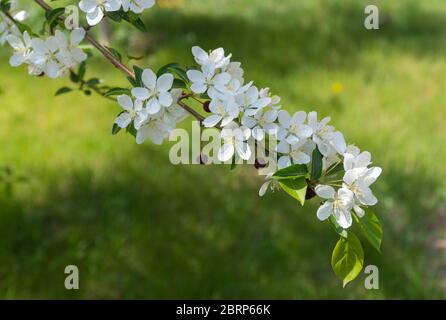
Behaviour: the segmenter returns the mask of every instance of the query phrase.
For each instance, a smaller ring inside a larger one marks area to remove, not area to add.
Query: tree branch
[[[133,71],[116,58],[108,49],[97,41],[89,32],[88,28],[84,28],[86,31],[86,40],[90,42],[103,56],[117,68],[131,78],[135,79],[135,75]],[[182,108],[195,117],[200,123],[204,118],[200,114],[188,106],[181,102],[179,102],[180,107]],[[44,0],[33,0],[46,11],[52,10],[52,7],[47,4]],[[58,20],[65,21],[65,17],[60,16]]]

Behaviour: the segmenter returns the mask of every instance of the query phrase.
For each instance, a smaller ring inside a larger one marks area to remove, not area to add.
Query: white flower
[[[0,12],[0,45],[4,45],[7,41],[7,37],[12,34],[13,35],[20,36],[20,32],[16,25],[2,12]],[[10,8],[9,12],[15,21],[21,22],[25,19],[27,15],[26,11],[18,11],[18,1],[12,0],[10,3]]]
[[[85,60],[88,56],[78,46],[85,34],[84,29],[76,29],[71,32],[69,41],[64,33],[59,30],[55,30],[55,35],[44,39],[30,37],[27,31],[22,34],[8,36],[8,40],[11,46],[14,50],[14,54],[10,59],[11,66],[18,66],[22,64],[27,64],[29,73],[33,75],[40,75],[45,72],[52,79],[65,75],[69,69],[74,68],[81,62]]]
[[[337,153],[343,154],[346,150],[346,144],[343,136],[341,132],[337,131],[335,132],[333,127],[326,124],[332,119],[327,117],[318,122],[316,112],[310,112],[308,115],[308,125],[312,128],[313,132],[312,140],[316,143],[321,154],[327,157],[331,154],[332,150],[330,149],[334,148]]]
[[[378,201],[376,197],[373,194],[370,188],[370,185],[373,184],[380,175],[382,173],[382,169],[378,167],[372,167],[360,171],[356,169],[353,169],[346,172],[343,178],[344,183],[344,187],[350,189],[354,193],[356,202],[361,205],[367,206],[371,206],[375,205]]]
[[[129,11],[129,10],[137,14],[141,13],[146,9],[153,7],[155,4],[155,0],[121,0],[122,2],[122,7],[125,12]]]
[[[268,98],[270,99],[270,103],[266,106],[277,110],[281,108],[281,106],[279,106],[281,99],[280,97],[276,95],[272,95],[269,88],[264,88],[259,91],[259,97],[262,98]]]
[[[319,220],[323,221],[327,219],[332,215],[334,216],[337,222],[341,227],[345,229],[349,228],[352,224],[352,220],[351,211],[353,207],[354,200],[353,196],[353,192],[346,188],[341,188],[336,192],[334,188],[330,186],[324,185],[318,185],[315,189],[316,194],[321,198],[326,200],[319,208],[317,212],[317,216]]]
[[[83,61],[87,59],[87,55],[79,46],[80,42],[84,39],[86,33],[83,28],[76,28],[71,31],[69,41],[66,36],[62,31],[56,30],[55,34],[59,47],[59,52],[55,55],[61,63],[68,68],[74,68],[80,64]]]
[[[173,99],[171,105],[167,107],[160,110],[161,115],[154,115],[154,117],[158,117],[156,116],[162,117],[164,122],[172,124],[176,128],[176,124],[186,118],[188,114],[183,108],[179,106],[178,102],[182,94],[182,90],[180,89],[172,89],[171,94]]]
[[[14,53],[11,57],[9,61],[11,66],[15,67],[20,65],[24,63],[28,60],[31,53],[32,47],[31,39],[27,31],[25,31],[22,36],[14,35],[10,34],[7,38],[8,42],[13,49]]]
[[[189,70],[187,73],[188,78],[190,79],[192,83],[191,88],[194,93],[200,94],[204,93],[209,89],[215,89],[215,86],[223,88],[231,81],[231,76],[227,73],[220,73],[216,74],[215,68],[210,67],[206,65],[202,67],[202,71],[194,70]]]
[[[279,188],[279,184],[278,181],[272,178],[273,173],[269,174],[265,177],[265,179],[267,181],[264,182],[259,190],[259,196],[262,197],[266,194],[266,192],[268,189],[269,188],[273,191]]]
[[[219,82],[215,83],[214,87],[211,87],[211,88],[208,93],[209,96],[222,94],[224,95],[234,97],[240,94],[242,94],[246,92],[251,86],[253,82],[251,82],[247,84],[242,86],[242,83],[238,80],[233,78],[226,84]]]
[[[302,139],[297,142],[290,145],[286,140],[282,140],[277,146],[277,152],[283,155],[278,159],[278,168],[280,169],[288,167],[294,164],[308,164],[311,160],[310,156],[315,147],[314,143],[310,140],[306,139]]]
[[[157,145],[161,145],[164,140],[168,137],[171,130],[173,129],[171,125],[161,119],[149,117],[140,127],[137,131],[136,140],[137,144],[142,144],[145,140],[149,138],[153,143]]]
[[[174,78],[172,74],[166,73],[157,78],[156,74],[150,69],[145,69],[142,74],[142,81],[145,87],[137,87],[132,89],[132,95],[138,99],[138,100],[147,101],[146,107],[149,114],[153,115],[160,111],[161,107],[169,107],[172,103],[173,100],[170,91],[172,87]]]
[[[126,128],[130,124],[133,119],[134,123],[134,128],[139,129],[143,122],[147,120],[148,116],[147,110],[143,106],[143,101],[139,100],[133,101],[132,98],[127,95],[121,95],[116,98],[118,102],[125,111],[123,112],[116,118],[115,123],[121,128]]]
[[[209,109],[212,114],[203,121],[203,125],[208,128],[214,127],[221,122],[221,126],[223,127],[227,125],[231,122],[238,117],[240,112],[238,107],[234,100],[229,96],[217,96],[219,97],[214,97],[211,101],[209,105]]]
[[[235,100],[245,113],[246,116],[252,116],[256,114],[260,110],[268,106],[271,102],[271,98],[267,97],[260,97],[258,88],[254,86],[250,86],[246,91],[236,95]]]
[[[89,25],[93,26],[99,23],[103,19],[105,11],[109,12],[118,11],[121,7],[121,0],[81,0],[79,3],[79,7],[83,12],[87,13],[87,21]]]
[[[32,41],[33,52],[31,54],[29,58],[33,65],[40,69],[47,74],[47,76],[53,79],[65,74],[63,73],[68,70],[57,60],[56,54],[59,48],[58,40],[53,36],[49,36],[45,41],[39,38],[33,38]]]
[[[140,126],[137,130],[136,142],[139,144],[143,143],[146,139],[150,138],[153,143],[160,145],[169,135],[176,126],[176,124],[185,118],[188,114],[177,104],[182,94],[182,89],[174,89],[171,91],[172,101],[171,105],[160,109],[155,115],[148,115],[148,117]]]
[[[360,153],[359,149],[355,149],[353,150],[349,149],[344,155],[344,162],[343,160],[344,169],[346,172],[350,170],[357,169],[361,170],[367,168],[371,163],[371,155],[369,152],[365,151],[361,153]]]
[[[194,57],[196,62],[202,67],[206,66],[215,71],[215,69],[227,67],[230,61],[231,55],[225,57],[225,53],[223,48],[219,48],[212,51],[208,53],[198,46],[194,46],[192,49],[192,53]]]
[[[252,134],[253,138],[257,140],[257,141],[261,141],[265,139],[265,134],[277,134],[277,124],[273,123],[276,121],[278,115],[276,110],[272,110],[260,109],[252,116],[244,116],[242,119],[242,124],[247,127],[251,129]]]
[[[222,129],[221,136],[223,140],[223,144],[218,153],[218,159],[223,162],[230,160],[236,152],[242,160],[248,160],[251,156],[251,150],[247,142],[251,134],[249,129],[245,127],[239,127],[235,122],[231,122],[226,128]]]
[[[223,71],[230,74],[232,79],[238,80],[242,85],[244,82],[244,71],[241,67],[241,63],[239,62],[230,62],[227,66],[227,67],[223,69]]]
[[[297,112],[291,117],[287,111],[281,110],[278,114],[279,125],[278,139],[281,140],[287,139],[285,140],[290,144],[298,143],[300,140],[308,138],[314,133],[311,127],[305,124],[306,118],[307,116],[305,112],[301,111]]]

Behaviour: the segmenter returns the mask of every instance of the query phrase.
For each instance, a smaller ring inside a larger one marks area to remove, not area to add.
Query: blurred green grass
[[[139,146],[127,135],[110,136],[111,124],[119,108],[109,101],[76,93],[56,98],[53,93],[68,82],[29,77],[24,69],[14,70],[7,65],[7,49],[1,49],[0,78],[0,165],[9,165],[18,174],[25,174],[30,181],[16,184],[11,197],[0,195],[0,298],[275,298],[289,299],[334,298],[394,299],[401,298],[446,298],[441,282],[441,253],[430,244],[446,232],[439,222],[446,215],[445,150],[443,143],[445,134],[446,42],[446,4],[441,0],[380,2],[382,25],[378,32],[363,29],[364,7],[370,2],[360,0],[250,1],[185,0],[183,6],[173,9],[153,9],[145,15],[150,32],[145,36],[126,27],[114,35],[136,55],[149,53],[149,58],[138,64],[155,68],[172,61],[192,65],[190,47],[197,44],[207,48],[224,47],[243,63],[248,78],[282,96],[284,106],[289,110],[316,110],[322,115],[332,117],[332,124],[345,133],[348,141],[372,152],[375,164],[384,168],[383,176],[373,189],[380,200],[377,210],[384,228],[383,254],[378,256],[365,244],[366,263],[380,266],[380,291],[366,291],[363,286],[364,274],[344,290],[330,269],[330,253],[337,240],[329,225],[318,222],[315,215],[317,203],[301,208],[284,194],[276,193],[258,199],[257,192],[262,180],[252,168],[240,168],[234,173],[223,167],[173,166],[168,161],[168,144],[162,147],[146,144]],[[89,75],[98,75],[110,84],[120,85],[126,82],[121,75],[96,58],[90,65]],[[80,291],[71,292],[64,289],[64,267],[74,263],[80,267]],[[336,83],[342,83],[343,92],[336,96],[330,88]]]

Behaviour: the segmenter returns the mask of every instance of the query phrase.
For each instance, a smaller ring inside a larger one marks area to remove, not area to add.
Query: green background
[[[156,7],[143,14],[149,31],[146,35],[125,25],[112,29],[113,46],[136,56],[145,54],[149,58],[136,62],[142,66],[156,68],[173,61],[188,66],[193,64],[190,49],[194,44],[209,49],[222,46],[244,65],[247,79],[253,79],[259,87],[270,86],[282,99],[287,110],[317,110],[320,115],[332,117],[332,124],[344,133],[347,140],[372,153],[374,164],[383,167],[383,175],[373,188],[380,201],[376,208],[384,229],[382,255],[377,254],[363,240],[367,264],[378,265],[380,273],[380,290],[364,289],[364,273],[344,289],[330,268],[330,254],[338,238],[329,225],[316,219],[317,200],[302,208],[286,194],[278,192],[259,199],[257,192],[263,180],[252,167],[240,167],[234,172],[223,166],[172,166],[168,159],[169,144],[159,147],[147,143],[138,147],[130,135],[111,136],[111,126],[120,106],[97,96],[88,97],[78,92],[54,98],[55,91],[70,81],[29,77],[25,68],[13,69],[8,65],[9,48],[0,48],[0,167],[12,170],[11,184],[2,182],[0,198],[0,298],[85,298],[204,299],[303,299],[336,298],[385,299],[446,298],[446,183],[445,112],[446,72],[446,5],[445,1],[280,0],[185,0],[170,8]],[[109,85],[126,85],[125,77],[96,55],[89,63],[88,77],[100,76]],[[363,27],[365,5],[377,3],[381,10],[381,30],[369,31]],[[64,287],[64,267],[72,263],[80,268],[80,291],[67,291]],[[31,10],[31,23],[43,15],[31,1],[21,1]],[[332,85],[342,84],[342,93],[333,92]]]

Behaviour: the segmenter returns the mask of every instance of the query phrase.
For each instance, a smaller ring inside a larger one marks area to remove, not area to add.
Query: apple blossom
[[[121,95],[117,97],[117,101],[124,110],[116,119],[115,122],[120,128],[126,128],[133,120],[135,129],[139,129],[141,125],[148,117],[147,110],[143,106],[143,101],[139,100],[134,101],[130,96],[126,95]]]
[[[276,110],[272,110],[260,109],[252,116],[244,116],[242,119],[242,124],[251,129],[253,138],[257,140],[257,141],[261,141],[265,139],[265,134],[276,134],[279,126],[275,122],[277,118],[278,114]]]
[[[92,26],[96,25],[101,22],[104,16],[104,12],[111,12],[118,11],[122,6],[121,0],[81,0],[79,3],[79,7],[83,12],[87,13],[86,18],[89,25]]]
[[[324,185],[318,185],[315,190],[316,194],[323,199],[327,199],[320,207],[317,212],[317,216],[319,220],[323,221],[327,219],[332,215],[334,216],[337,222],[341,227],[345,229],[349,228],[352,224],[352,220],[351,211],[352,210],[354,201],[353,196],[353,192],[346,188],[341,188],[336,192],[334,188],[330,186]]]
[[[225,52],[223,48],[219,48],[211,51],[208,53],[198,46],[194,46],[192,49],[192,53],[194,57],[196,62],[202,67],[207,66],[212,70],[220,68],[224,68],[228,66],[230,62],[232,55],[226,56],[225,58]],[[236,65],[232,65],[230,69],[234,71],[238,69]],[[240,73],[239,69],[236,73]]]
[[[327,117],[323,118],[319,123],[317,117],[317,112],[310,112],[308,115],[308,124],[313,131],[312,139],[317,145],[320,152],[325,156],[329,156],[333,148],[334,148],[337,153],[343,154],[346,149],[346,144],[343,135],[338,131],[334,131],[333,127],[327,125],[331,118]]]
[[[311,127],[305,124],[306,118],[306,113],[302,111],[296,112],[291,118],[288,112],[284,110],[280,110],[278,114],[278,118],[280,125],[278,135],[278,139],[281,140],[287,139],[285,140],[290,144],[298,143],[300,140],[308,138],[314,133]]]
[[[158,78],[154,72],[150,69],[145,69],[142,74],[141,78],[143,83],[145,87],[136,87],[132,89],[132,95],[139,100],[146,101],[146,106],[148,114],[154,114],[158,113],[161,107],[169,107],[172,103],[173,100],[170,91],[172,87],[174,78],[172,74],[166,73],[162,75]]]
[[[122,7],[125,12],[129,11],[129,10],[137,14],[141,14],[144,10],[153,7],[155,4],[155,0],[121,0],[122,4]]]
[[[248,160],[251,156],[251,151],[250,147],[247,142],[251,134],[250,129],[242,126],[238,126],[234,121],[221,131],[221,136],[223,140],[223,144],[218,153],[218,159],[223,162],[230,160],[235,154],[239,155],[242,160]]]
[[[220,123],[222,127],[226,126],[239,116],[239,108],[232,98],[224,95],[220,95],[220,97],[212,99],[209,105],[209,109],[212,114],[203,121],[203,125],[208,128],[213,127]]]
[[[253,116],[258,111],[267,106],[271,103],[271,98],[267,97],[260,97],[258,87],[252,86],[244,92],[235,96],[235,99],[247,116]]]
[[[231,77],[229,73],[216,73],[216,70],[213,66],[205,65],[202,67],[202,71],[194,70],[189,70],[187,73],[188,78],[190,79],[192,83],[191,88],[193,92],[200,94],[205,93],[208,89],[215,90],[216,86],[220,88],[224,87],[231,81]]]
[[[278,161],[278,168],[280,169],[288,167],[294,164],[307,164],[311,162],[311,154],[315,147],[314,143],[310,140],[305,140],[303,139],[291,144],[286,140],[282,140],[277,146],[277,152],[281,155]]]

